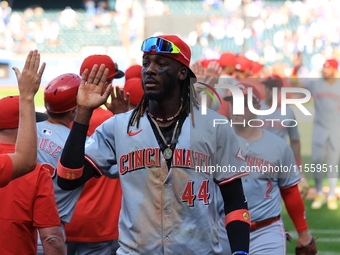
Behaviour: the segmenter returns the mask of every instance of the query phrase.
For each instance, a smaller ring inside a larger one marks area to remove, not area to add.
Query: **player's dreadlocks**
[[[196,99],[196,95],[194,87],[194,82],[192,81],[188,70],[188,74],[186,78],[181,82],[182,92],[181,99],[182,97],[183,104],[182,108],[178,116],[181,123],[188,116],[189,112],[192,112],[193,108],[194,107],[198,108],[198,103]],[[143,98],[133,111],[130,118],[127,128],[127,134],[129,131],[129,126],[134,126],[137,122],[137,129],[139,126],[140,119],[144,114],[145,110],[149,103],[149,101],[143,96]],[[193,114],[191,118],[194,118]]]

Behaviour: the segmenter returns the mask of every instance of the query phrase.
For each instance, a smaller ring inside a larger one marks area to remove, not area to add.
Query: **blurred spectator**
[[[71,7],[67,6],[60,14],[60,16],[59,20],[61,25],[66,27],[69,28],[75,27],[77,24],[77,14]]]
[[[339,1],[335,0],[315,1],[308,0],[294,1],[257,1],[225,0],[223,6],[220,0],[203,0],[198,6],[206,16],[197,25],[196,29],[181,36],[187,39],[188,43],[193,49],[193,60],[218,58],[222,51],[231,51],[237,54],[244,54],[250,59],[266,65],[270,65],[278,61],[292,65],[291,55],[301,51],[305,62],[306,75],[314,75],[320,67],[316,63],[321,63],[320,56],[325,59],[332,58],[339,59],[340,27],[339,19],[340,15]],[[67,40],[71,40],[75,38],[66,39],[61,46],[59,42],[59,34],[63,34],[63,29],[78,28],[79,32],[78,36],[83,36],[81,28],[85,27],[88,31],[95,33],[97,29],[117,37],[116,46],[120,46],[123,38],[122,34],[126,33],[127,11],[130,16],[129,37],[132,42],[140,39],[136,29],[140,22],[133,10],[133,1],[118,0],[109,2],[88,0],[85,4],[87,17],[86,22],[79,18],[79,13],[67,7],[61,12],[60,19],[47,19],[43,9],[38,6],[26,9],[24,13],[12,12],[11,8],[2,1],[0,9],[0,49],[18,52],[25,52],[29,49],[44,45],[52,46],[53,51],[61,52],[70,45]],[[159,16],[171,13],[174,2],[178,2],[182,7],[183,1],[172,1],[171,5],[159,0],[143,0],[147,16]],[[107,40],[99,40],[96,44],[107,46]],[[185,8],[179,8],[185,16]],[[114,8],[115,13],[106,10]],[[50,51],[50,47],[45,47],[46,51]],[[215,10],[221,13],[216,15]],[[195,0],[189,3],[194,4]],[[113,27],[117,28],[117,32]]]
[[[163,2],[159,0],[149,0],[145,1],[147,12],[148,15],[153,16],[159,16],[163,15],[166,8]]]

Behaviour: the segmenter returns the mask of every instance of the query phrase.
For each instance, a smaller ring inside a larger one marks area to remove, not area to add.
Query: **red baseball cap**
[[[219,62],[221,66],[234,66],[236,65],[236,61],[237,55],[232,52],[226,52],[222,53],[220,57]]]
[[[19,124],[19,96],[7,96],[9,97],[2,98],[0,101],[0,129],[9,129],[18,128]],[[36,122],[38,122],[43,121],[48,119],[48,115],[43,113],[36,112]]]
[[[130,103],[134,105],[138,105],[142,98],[144,93],[144,91],[142,87],[142,82],[141,78],[131,78],[127,80],[124,86],[124,90],[125,92],[129,92],[130,96]]]
[[[141,65],[133,65],[129,67],[125,72],[125,79],[126,81],[130,79],[131,78],[138,78],[142,79],[142,73],[141,75],[142,67]]]
[[[240,56],[237,56],[236,60],[235,69],[239,71],[245,71],[251,69],[252,64],[250,60],[243,55],[238,55]]]
[[[191,51],[188,45],[181,39],[178,36],[174,35],[161,35],[155,37],[162,38],[171,42],[180,49],[180,53],[164,53],[156,52],[156,50],[153,50],[149,52],[144,51],[143,53],[143,57],[146,55],[154,54],[166,56],[174,59],[178,61],[184,65],[189,69],[190,76],[193,78],[196,78],[195,74],[194,74],[190,68]]]
[[[85,69],[89,69],[89,73],[90,72],[92,68],[96,63],[99,67],[101,64],[105,64],[106,68],[110,69],[109,70],[109,73],[107,77],[107,80],[111,80],[114,78],[120,78],[124,76],[124,72],[118,69],[118,65],[107,55],[91,55],[84,59],[84,60],[80,68],[80,76],[82,75],[85,70]]]
[[[203,68],[207,68],[207,67],[210,62],[208,59],[204,59],[200,60],[200,62]]]
[[[219,63],[219,60],[217,59],[204,59],[200,61],[202,65],[203,68],[207,68],[210,63],[213,62],[214,62],[214,61]]]
[[[335,59],[329,59],[325,61],[324,66],[325,67],[331,67],[337,70],[338,70],[338,66],[339,64],[337,60]]]
[[[234,86],[238,87],[241,90],[245,96],[248,94],[248,88],[252,88],[252,92],[253,100],[254,103],[259,103],[260,101],[260,94],[258,90],[252,85],[244,83],[240,83]],[[227,101],[232,101],[233,99],[233,97],[231,92],[229,89],[227,96],[223,99]]]
[[[265,80],[265,81],[261,82],[265,85],[269,87],[273,87],[282,88],[283,86],[283,82],[282,78],[278,75],[274,74],[275,75],[267,76]]]
[[[259,63],[255,61],[251,61],[251,72],[253,75],[258,73],[261,72],[262,68],[262,65]]]

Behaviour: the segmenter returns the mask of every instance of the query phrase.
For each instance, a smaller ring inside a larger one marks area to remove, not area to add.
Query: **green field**
[[[310,231],[313,236],[319,238],[317,239],[318,255],[340,255],[340,217],[339,210],[332,211],[327,209],[327,207],[325,206],[318,210],[314,210],[310,209],[311,204],[313,200],[307,200],[305,201],[307,219]],[[291,243],[287,242],[287,254],[291,255],[295,254],[294,251],[296,244],[297,234],[293,225],[288,215],[287,214],[286,210],[283,210],[283,220],[285,225],[285,229],[289,230],[293,237],[293,241]],[[340,208],[339,201],[338,203]]]
[[[325,204],[320,210],[312,210],[311,207],[312,200],[306,200],[305,205],[308,224],[312,235],[317,238],[318,255],[340,255],[340,209],[333,211],[327,209]],[[312,136],[312,123],[309,119],[308,121],[301,120],[299,123],[299,128],[301,139],[301,151],[303,163],[308,164],[312,162],[310,158],[312,146],[311,142]],[[284,208],[282,213],[285,226],[286,229],[289,230],[293,237],[292,243],[287,242],[287,254],[291,255],[295,254],[295,250],[297,235],[293,224]],[[306,173],[310,186],[313,187],[314,183],[311,173]],[[323,179],[324,186],[327,186],[327,180]],[[308,105],[312,107],[312,102]],[[340,182],[338,180],[338,186],[340,186]],[[340,208],[340,204],[338,200],[339,208]]]
[[[313,236],[318,237],[317,242],[319,252],[317,253],[320,255],[340,255],[340,210],[332,211],[328,210],[326,206],[325,206],[319,210],[314,210],[310,209],[312,201],[307,199],[305,203],[308,223]],[[312,124],[311,120],[306,121],[302,119],[301,122],[298,118],[301,138],[301,152],[303,160],[303,163],[311,163],[310,159],[311,151]],[[283,209],[283,219],[285,224],[285,228],[290,231],[294,239],[293,239],[292,243],[287,243],[287,254],[293,255],[297,236],[295,229],[285,209]],[[15,88],[10,88],[6,87],[0,89],[0,98],[10,95],[17,95],[19,91]],[[35,98],[36,106],[40,109],[44,106],[43,99],[43,88],[41,88]],[[314,187],[314,184],[311,173],[306,173],[310,185]],[[327,182],[324,178],[324,186],[327,186]],[[308,103],[311,108],[313,103]],[[338,182],[338,186],[340,186],[340,182]],[[340,204],[338,200],[339,208],[340,208]]]
[[[0,87],[0,98],[7,97],[5,96],[19,95],[19,91],[17,87],[13,86],[14,87]],[[40,87],[40,88],[35,97],[35,104],[37,108],[41,111],[40,109],[44,107],[44,100],[43,95],[44,91],[44,87]]]

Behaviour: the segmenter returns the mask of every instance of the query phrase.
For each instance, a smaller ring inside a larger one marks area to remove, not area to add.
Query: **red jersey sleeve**
[[[4,187],[11,181],[13,172],[13,164],[11,159],[9,155],[5,154],[1,154],[0,157],[0,188]]]
[[[34,203],[33,208],[33,225],[36,227],[46,227],[61,226],[59,215],[54,196],[54,191],[52,179],[51,175],[48,170],[39,164],[37,164],[37,168],[40,168],[38,178]]]

